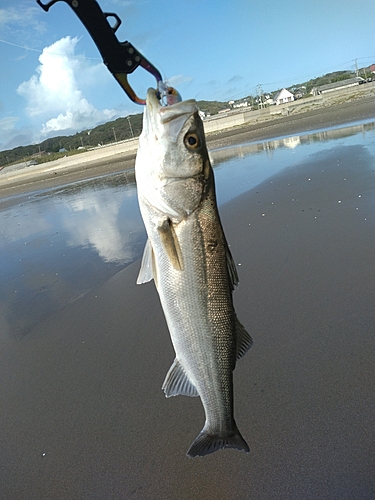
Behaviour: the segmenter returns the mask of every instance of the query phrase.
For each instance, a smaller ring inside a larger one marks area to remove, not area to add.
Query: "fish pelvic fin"
[[[155,282],[157,283],[156,277],[155,266],[155,259],[153,249],[149,238],[146,243],[141,263],[141,267],[139,273],[136,283],[141,284],[148,282],[155,278]]]
[[[194,397],[199,396],[198,392],[194,384],[191,382],[182,366],[179,361],[175,359],[166,376],[162,388],[167,398],[168,397],[182,395]]]
[[[236,316],[235,320],[235,324],[236,346],[236,358],[237,360],[243,357],[251,347],[253,345],[253,341],[250,335],[246,330]]]
[[[225,435],[213,434],[204,429],[201,432],[190,447],[187,453],[188,457],[204,456],[215,452],[221,449],[232,448],[248,453],[250,451],[246,442],[235,425],[233,432]]]

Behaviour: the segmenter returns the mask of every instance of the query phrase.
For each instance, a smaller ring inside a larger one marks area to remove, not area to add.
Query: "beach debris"
[[[169,106],[161,106],[157,90],[149,89],[146,100],[146,105],[136,162],[136,176],[139,202],[148,237],[137,282],[144,283],[154,279],[168,326],[176,357],[166,376],[162,387],[167,397],[180,395],[200,396],[206,416],[204,427],[187,452],[190,457],[207,455],[223,448],[234,448],[248,452],[248,446],[238,430],[233,413],[233,372],[237,359],[241,358],[252,345],[252,339],[238,320],[233,306],[232,293],[238,282],[237,270],[224,234],[217,209],[213,174],[205,142],[203,126],[195,100],[181,101]]]

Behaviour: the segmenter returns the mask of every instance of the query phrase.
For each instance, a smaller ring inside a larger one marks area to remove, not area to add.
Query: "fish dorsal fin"
[[[148,282],[155,278],[155,262],[153,250],[150,240],[148,239],[145,246],[143,255],[141,263],[141,267],[139,273],[136,283],[141,284]],[[155,281],[156,283],[156,278]]]
[[[170,397],[179,395],[183,395],[195,397],[199,395],[195,386],[189,379],[180,363],[176,358],[170,368],[165,378],[162,388],[165,393],[166,397]]]
[[[183,271],[182,256],[181,251],[177,236],[174,229],[172,221],[170,219],[166,219],[158,228],[159,235],[164,249],[167,255],[169,260],[174,268],[179,271]]]
[[[243,326],[240,322],[236,316],[235,321],[236,347],[236,358],[237,360],[244,356],[251,347],[253,343],[253,341],[250,335]]]
[[[231,253],[228,245],[227,242],[225,246],[226,252],[226,257],[227,267],[231,285],[233,291],[234,287],[239,283],[239,280],[237,270]]]

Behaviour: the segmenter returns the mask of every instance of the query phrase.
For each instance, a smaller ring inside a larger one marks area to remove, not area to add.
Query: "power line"
[[[1,39],[0,38],[0,42],[5,44],[9,45],[26,50],[31,51],[37,52],[39,53],[43,53],[44,48],[43,50],[37,49],[36,49],[26,46],[17,44]],[[102,60],[98,57],[91,57],[85,56],[86,59],[97,60]],[[53,52],[49,52],[50,54],[59,55],[65,55],[65,54]]]
[[[0,39],[0,42],[5,43],[5,44],[20,48],[27,50],[34,51],[40,53],[42,53],[42,51],[38,49],[34,49],[29,47],[20,45],[4,40]]]

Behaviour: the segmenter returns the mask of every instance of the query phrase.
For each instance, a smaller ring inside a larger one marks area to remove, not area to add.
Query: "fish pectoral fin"
[[[237,271],[236,266],[229,248],[228,244],[226,243],[225,247],[226,255],[226,260],[228,272],[232,289],[233,291],[235,287],[239,282],[239,280]]]
[[[149,238],[146,243],[141,263],[141,266],[136,283],[141,284],[148,282],[155,278],[155,264],[154,254],[152,246]],[[157,280],[155,279],[155,283]]]
[[[166,397],[170,397],[180,395],[195,397],[199,395],[196,388],[192,382],[191,382],[182,366],[179,361],[175,359],[168,372],[166,376],[163,384],[162,389],[165,393]]]
[[[236,316],[235,320],[235,324],[236,346],[236,358],[237,360],[244,356],[251,347],[253,343],[253,341],[250,335],[243,326],[240,322]]]
[[[183,270],[182,257],[181,251],[177,236],[174,229],[172,221],[170,219],[166,219],[158,228],[158,232],[161,240],[162,245],[173,267],[177,270],[181,271]]]

